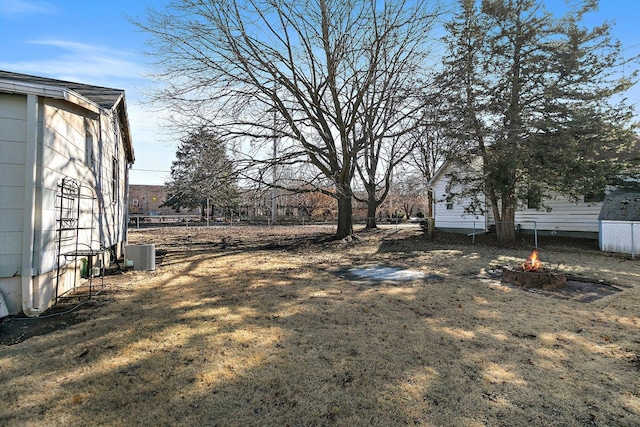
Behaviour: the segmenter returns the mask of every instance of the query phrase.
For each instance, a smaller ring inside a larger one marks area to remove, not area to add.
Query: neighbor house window
[[[605,192],[603,191],[597,191],[595,192],[591,192],[584,195],[584,202],[587,203],[603,202],[605,198]]]
[[[446,205],[446,209],[449,210],[453,210],[453,202],[451,196],[449,196],[445,195]]]

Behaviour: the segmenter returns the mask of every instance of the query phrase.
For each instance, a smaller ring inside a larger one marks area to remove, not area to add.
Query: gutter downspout
[[[39,316],[42,311],[34,306],[33,278],[34,270],[32,266],[33,262],[35,221],[36,209],[36,189],[37,155],[38,117],[38,97],[35,95],[27,95],[26,148],[25,173],[25,180],[24,185],[25,191],[23,233],[22,250],[22,268],[21,272],[22,290],[21,294],[22,298],[22,310],[25,315],[31,317]]]
[[[125,174],[124,204],[123,211],[124,212],[123,219],[122,229],[123,233],[123,238],[122,245],[126,245],[128,244],[128,235],[129,213],[129,200],[130,196],[129,189],[129,173],[131,166],[127,160],[125,160],[124,174]],[[124,251],[124,246],[122,248]]]

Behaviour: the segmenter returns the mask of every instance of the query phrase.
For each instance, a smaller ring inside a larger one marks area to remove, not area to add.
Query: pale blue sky
[[[131,184],[162,184],[167,177],[176,147],[176,139],[167,135],[157,114],[144,104],[144,90],[150,83],[144,76],[149,70],[147,66],[148,59],[142,55],[145,37],[127,20],[127,16],[143,21],[148,7],[161,8],[169,0],[120,0],[98,1],[76,0],[0,0],[0,69],[11,71],[122,89],[126,90],[136,161],[131,176]],[[612,35],[621,40],[626,56],[640,55],[640,0],[601,0],[600,10],[588,18],[590,23],[599,23],[605,20],[615,23]],[[640,101],[640,88],[636,87],[628,95],[629,102],[636,104]],[[563,9],[564,0],[546,0],[550,9]]]

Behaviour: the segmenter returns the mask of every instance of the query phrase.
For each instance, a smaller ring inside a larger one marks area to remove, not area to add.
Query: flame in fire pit
[[[543,268],[543,264],[539,261],[538,256],[538,251],[534,250],[532,253],[522,265],[522,268],[527,271],[537,271]]]

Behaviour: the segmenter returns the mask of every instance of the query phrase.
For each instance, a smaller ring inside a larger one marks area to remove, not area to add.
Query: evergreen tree
[[[225,144],[218,139],[204,127],[200,127],[197,131],[189,134],[180,143],[176,153],[176,160],[172,163],[170,179],[166,183],[168,190],[168,197],[163,205],[172,207],[177,211],[182,208],[193,209],[200,208],[204,216],[207,205],[225,208],[228,212],[237,204],[238,192],[233,164],[227,155]]]
[[[583,195],[604,190],[605,185],[621,175],[624,164],[618,161],[618,154],[629,150],[635,141],[630,123],[633,108],[612,101],[612,97],[626,91],[634,82],[636,75],[626,76],[616,73],[623,62],[620,44],[611,39],[609,24],[588,28],[581,23],[585,14],[596,10],[598,1],[582,1],[563,18],[555,18],[537,0],[460,0],[461,11],[448,25],[448,34],[445,39],[449,52],[444,62],[444,70],[438,79],[440,89],[446,100],[443,104],[453,109],[447,112],[461,118],[448,126],[465,149],[452,158],[461,166],[457,170],[471,171],[472,158],[482,157],[482,166],[478,173],[452,173],[450,197],[486,196],[493,211],[499,240],[506,245],[515,240],[514,216],[519,204],[534,192],[540,197],[556,193],[569,194],[577,199]],[[481,206],[476,198],[470,205]]]

